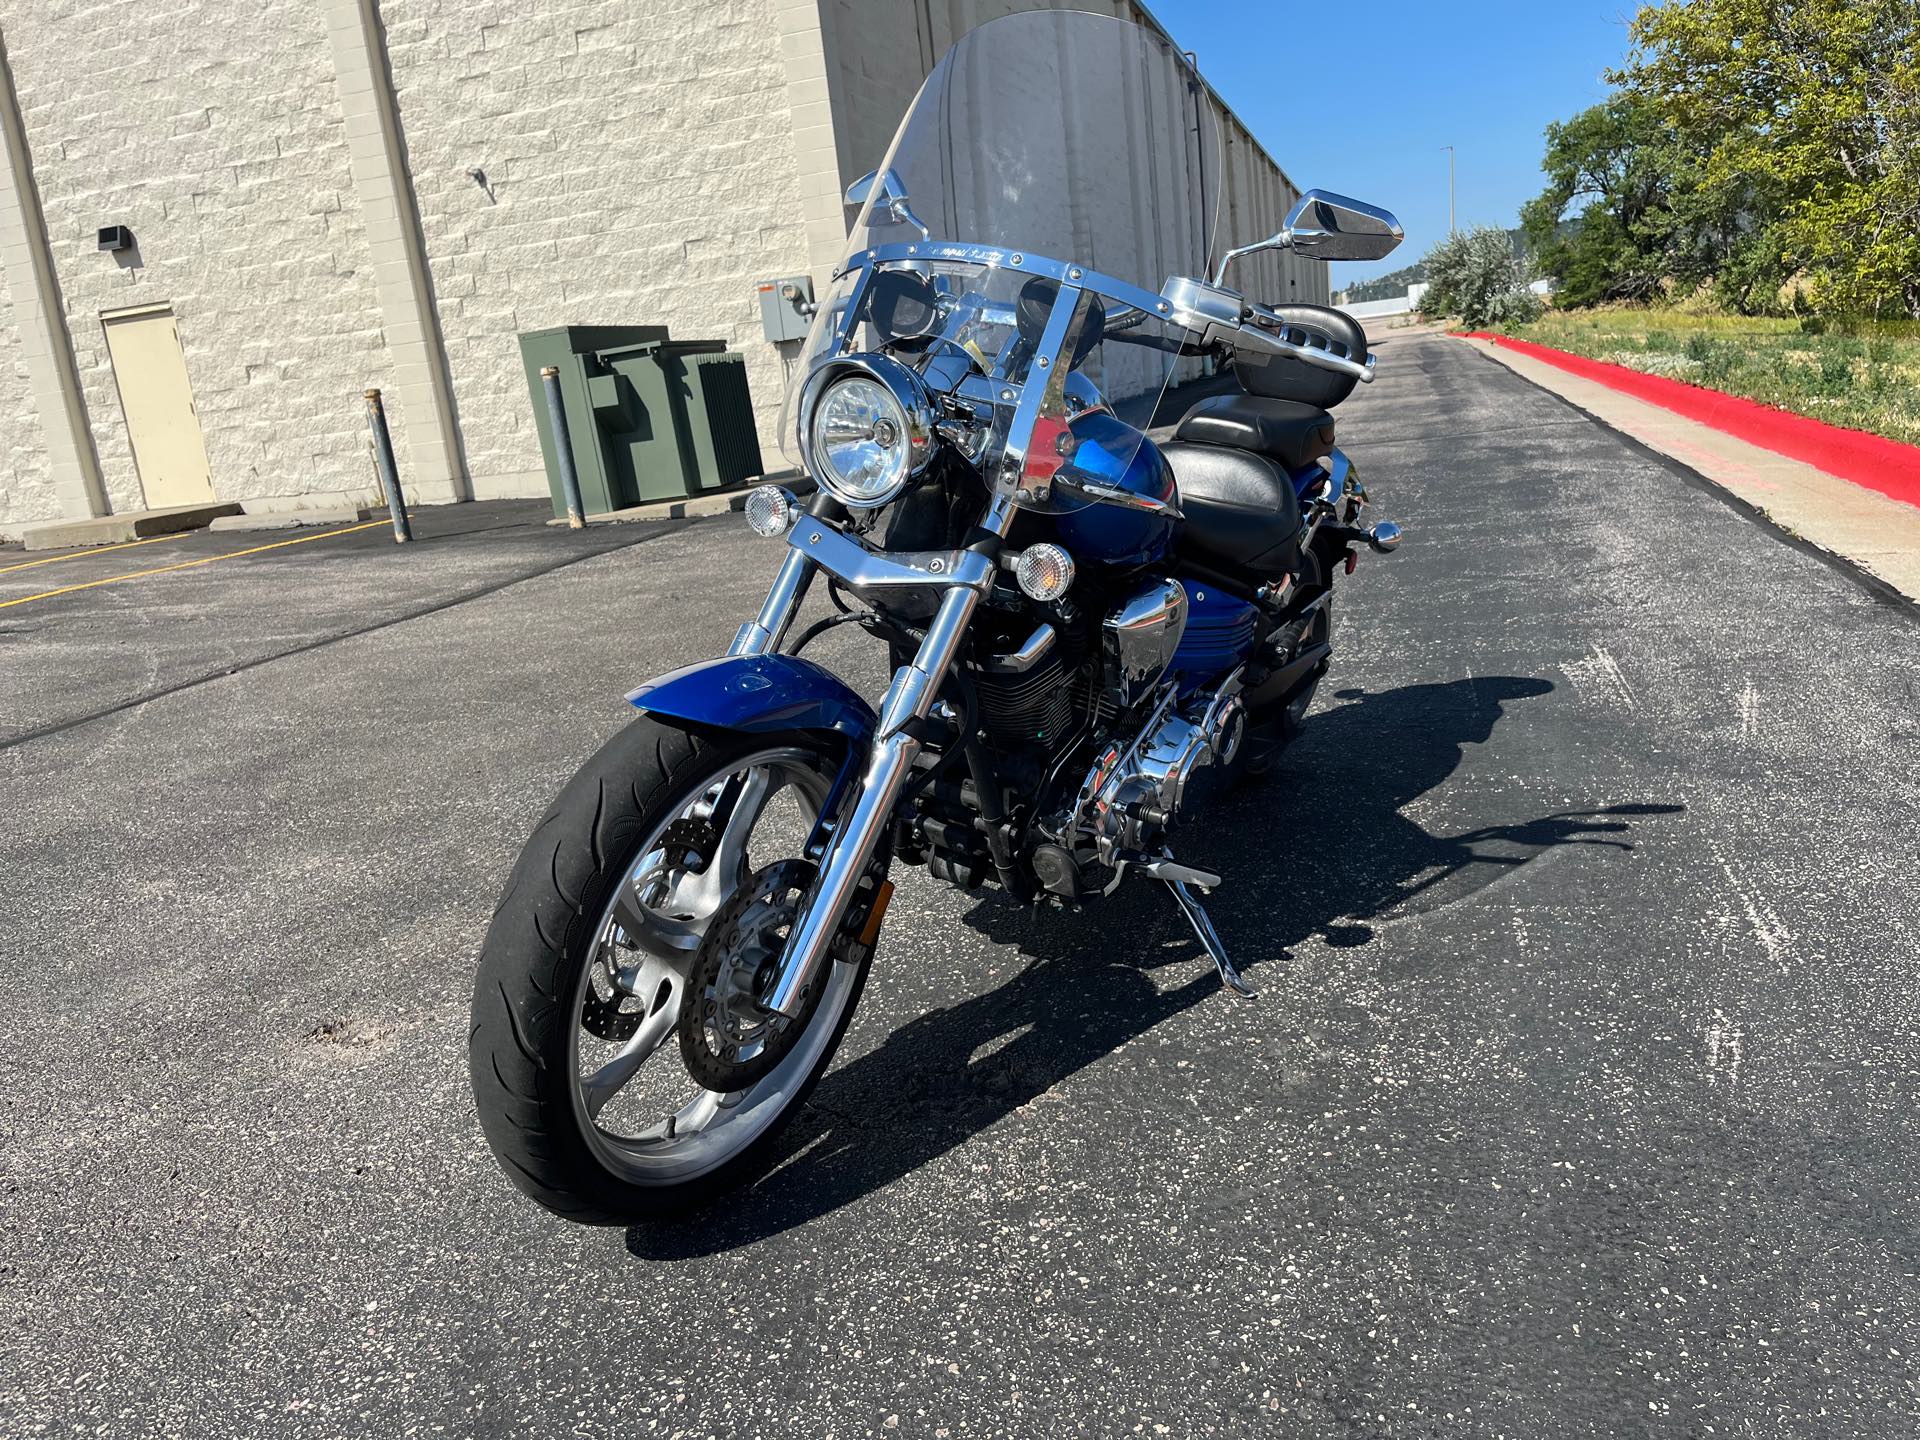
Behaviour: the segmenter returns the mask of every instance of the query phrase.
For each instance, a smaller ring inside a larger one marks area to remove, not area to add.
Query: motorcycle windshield
[[[1169,321],[1159,293],[1169,276],[1206,276],[1220,185],[1219,146],[1210,97],[1186,60],[1163,36],[1125,21],[1081,12],[1049,10],[1018,14],[981,25],[950,49],[921,86],[859,208],[847,249],[794,371],[781,432],[788,457],[806,467],[809,412],[836,366],[850,356],[881,353],[914,371],[933,399],[941,436],[959,445],[993,488],[1028,508],[1059,511],[1088,502],[1070,483],[1076,441],[1068,427],[1087,410],[1105,410],[1138,431],[1157,421],[1168,386],[1201,376],[1186,333]],[[1109,477],[1124,470],[1140,437],[1105,424],[1098,469]]]

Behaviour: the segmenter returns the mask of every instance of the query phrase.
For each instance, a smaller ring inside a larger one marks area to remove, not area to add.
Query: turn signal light
[[[1030,547],[1021,553],[1015,567],[1016,580],[1021,590],[1035,601],[1050,602],[1066,594],[1074,581],[1075,569],[1071,556],[1059,545],[1043,543]]]
[[[782,487],[770,484],[757,487],[748,493],[744,503],[744,512],[749,527],[758,535],[770,538],[784,534],[797,520],[799,509],[794,496]]]

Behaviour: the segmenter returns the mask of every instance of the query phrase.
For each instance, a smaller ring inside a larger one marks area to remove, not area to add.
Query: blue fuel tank
[[[1075,445],[1065,467],[1082,471],[1091,478],[1139,495],[1174,503],[1177,489],[1172,469],[1156,447],[1144,434],[1102,410],[1077,416],[1068,426]],[[1062,541],[1076,559],[1126,567],[1151,564],[1165,558],[1173,542],[1176,522],[1168,516],[1109,503],[1090,502],[1055,517]]]

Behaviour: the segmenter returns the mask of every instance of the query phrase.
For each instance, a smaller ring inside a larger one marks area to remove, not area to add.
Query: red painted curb
[[[1804,462],[1820,470],[1920,508],[1920,447],[1833,425],[1709,389],[1566,352],[1516,338],[1484,332],[1455,332],[1501,345],[1670,410],[1758,446]]]

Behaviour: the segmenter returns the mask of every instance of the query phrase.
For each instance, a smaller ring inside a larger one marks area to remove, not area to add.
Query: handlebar
[[[1238,336],[1252,342],[1247,347],[1294,358],[1315,367],[1354,377],[1364,384],[1374,380],[1376,360],[1370,353],[1362,360],[1334,352],[1326,338],[1285,320],[1268,308],[1251,303],[1245,306]],[[1268,326],[1277,327],[1277,333],[1269,330]]]
[[[1198,335],[1203,346],[1216,345],[1286,357],[1368,383],[1374,378],[1375,360],[1371,354],[1359,359],[1334,350],[1326,339],[1264,307],[1248,303],[1238,293],[1192,278],[1175,276],[1163,289],[1164,304],[1159,308],[1177,324]]]

